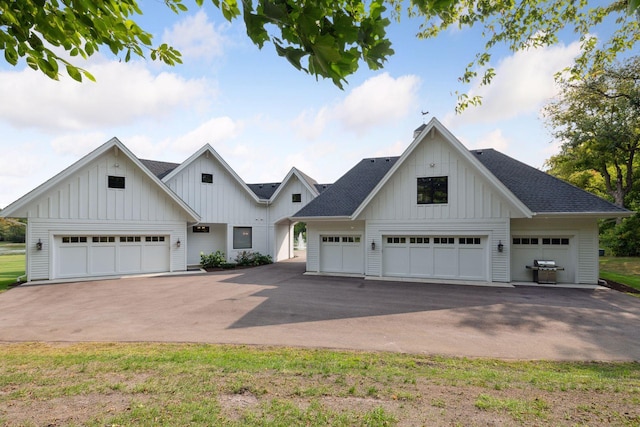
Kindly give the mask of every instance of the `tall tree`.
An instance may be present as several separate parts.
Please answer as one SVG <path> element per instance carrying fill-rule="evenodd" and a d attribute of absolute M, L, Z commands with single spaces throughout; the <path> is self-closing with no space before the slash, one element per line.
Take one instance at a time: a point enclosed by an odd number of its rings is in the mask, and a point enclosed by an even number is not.
<path fill-rule="evenodd" d="M 566 176 L 571 171 L 595 171 L 602 177 L 605 190 L 617 206 L 629 207 L 627 198 L 637 187 L 637 182 L 640 178 L 639 158 L 640 142 L 640 57 L 633 57 L 619 65 L 605 68 L 582 81 L 566 81 L 562 84 L 561 93 L 557 99 L 545 107 L 546 119 L 555 137 L 562 141 L 561 152 L 548 162 L 552 169 Z"/>
<path fill-rule="evenodd" d="M 584 54 L 576 60 L 573 72 L 577 76 L 595 64 L 604 64 L 614 59 L 619 52 L 633 48 L 640 39 L 640 0 L 604 0 L 601 5 L 593 5 L 585 0 L 413 0 L 406 2 L 399 0 L 241 0 L 211 0 L 228 21 L 242 16 L 249 38 L 260 47 L 271 41 L 279 55 L 285 58 L 295 67 L 318 77 L 330 78 L 340 88 L 362 61 L 373 69 L 380 68 L 393 51 L 386 33 L 391 18 L 418 17 L 425 20 L 418 37 L 434 37 L 451 27 L 481 26 L 485 46 L 462 72 L 461 81 L 467 83 L 482 73 L 481 84 L 489 84 L 495 74 L 490 62 L 493 49 L 502 44 L 513 51 L 558 43 L 558 33 L 565 29 L 573 30 L 581 39 Z M 67 57 L 89 57 L 103 47 L 128 62 L 132 55 L 149 56 L 171 65 L 182 62 L 179 52 L 164 43 L 154 47 L 151 34 L 139 26 L 134 19 L 143 12 L 135 0 L 0 0 L 0 48 L 7 63 L 17 65 L 22 57 L 31 68 L 42 71 L 51 78 L 57 78 L 62 67 L 74 79 L 81 81 L 83 76 L 92 79 L 90 74 Z M 598 42 L 593 36 L 600 24 L 615 19 L 615 31 L 608 40 Z M 480 102 L 479 98 L 459 93 L 459 109 Z M 162 0 L 176 13 L 188 10 L 182 0 Z M 205 0 L 193 0 L 200 7 Z"/>

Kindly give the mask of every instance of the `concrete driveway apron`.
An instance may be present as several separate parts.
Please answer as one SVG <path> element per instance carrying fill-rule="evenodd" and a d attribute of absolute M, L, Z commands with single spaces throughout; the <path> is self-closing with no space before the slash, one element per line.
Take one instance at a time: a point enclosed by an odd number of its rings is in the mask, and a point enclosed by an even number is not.
<path fill-rule="evenodd" d="M 398 282 L 304 275 L 304 262 L 293 260 L 262 267 L 193 275 L 125 278 L 113 280 L 21 286 L 0 295 L 0 341 L 47 341 L 192 342 L 317 347 L 481 357 L 566 360 L 640 360 L 640 299 L 607 289 L 596 290 L 528 287 L 508 288 Z"/>

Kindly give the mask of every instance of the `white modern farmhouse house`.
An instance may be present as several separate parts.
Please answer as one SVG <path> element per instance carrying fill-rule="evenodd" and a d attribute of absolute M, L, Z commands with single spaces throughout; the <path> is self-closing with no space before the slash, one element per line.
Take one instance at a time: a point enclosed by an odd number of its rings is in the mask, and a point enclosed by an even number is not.
<path fill-rule="evenodd" d="M 364 159 L 325 191 L 294 215 L 292 219 L 307 222 L 307 272 L 343 274 L 399 280 L 420 280 L 488 282 L 531 281 L 533 260 L 552 260 L 564 270 L 557 270 L 557 282 L 596 284 L 598 279 L 598 219 L 627 216 L 630 212 L 494 150 L 467 150 L 436 118 L 416 130 L 413 141 L 400 157 Z"/>
<path fill-rule="evenodd" d="M 210 145 L 206 145 L 181 164 L 138 159 L 118 139 L 114 138 L 1 211 L 0 216 L 27 218 L 26 273 L 28 280 L 72 278 L 159 272 L 185 271 L 188 265 L 199 265 L 201 252 L 210 253 L 221 249 L 231 261 L 241 251 L 247 250 L 271 255 L 276 261 L 293 257 L 293 223 L 289 217 L 326 188 L 293 167 L 281 183 L 246 185 Z"/>
<path fill-rule="evenodd" d="M 628 216 L 630 212 L 493 150 L 467 150 L 436 118 L 416 130 L 413 141 L 400 157 L 364 159 L 332 185 L 321 185 L 293 167 L 281 183 L 246 184 L 210 145 L 206 145 L 181 164 L 138 159 L 115 137 L 0 212 L 0 216 L 27 218 L 26 274 L 29 280 L 96 277 L 128 274 L 183 271 L 200 262 L 200 254 L 222 250 L 232 261 L 238 252 L 246 250 L 268 254 L 277 261 L 293 257 L 293 225 L 300 220 L 307 223 L 307 273 L 357 275 L 365 278 L 451 282 L 511 282 L 532 280 L 531 265 L 535 259 L 553 260 L 564 269 L 557 271 L 557 282 L 595 284 L 598 279 L 598 219 Z"/>

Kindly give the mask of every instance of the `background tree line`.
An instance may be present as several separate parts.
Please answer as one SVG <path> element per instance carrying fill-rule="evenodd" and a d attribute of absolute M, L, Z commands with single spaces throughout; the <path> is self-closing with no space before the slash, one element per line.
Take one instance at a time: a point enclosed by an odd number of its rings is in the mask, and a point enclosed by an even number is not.
<path fill-rule="evenodd" d="M 601 241 L 617 256 L 640 256 L 640 194 L 640 57 L 634 56 L 620 63 L 594 70 L 587 77 L 561 81 L 561 91 L 558 98 L 546 106 L 545 111 L 547 123 L 555 137 L 562 142 L 561 151 L 547 161 L 548 172 L 579 187 L 610 200 L 617 205 L 636 212 L 635 216 L 614 222 L 604 221 L 601 227 Z"/>
<path fill-rule="evenodd" d="M 3 241 L 17 243 L 25 243 L 26 220 L 21 220 L 5 218 L 0 218 L 0 241 Z"/>

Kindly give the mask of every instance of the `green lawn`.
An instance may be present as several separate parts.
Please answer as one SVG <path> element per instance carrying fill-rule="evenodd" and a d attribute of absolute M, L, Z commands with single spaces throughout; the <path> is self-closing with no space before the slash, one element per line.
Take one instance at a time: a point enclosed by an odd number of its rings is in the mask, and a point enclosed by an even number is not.
<path fill-rule="evenodd" d="M 632 287 L 636 289 L 640 290 L 640 257 L 600 257 L 600 278 L 612 280 Z"/>
<path fill-rule="evenodd" d="M 155 426 L 303 426 L 490 425 L 570 426 L 605 425 L 636 426 L 640 423 L 640 363 L 588 363 L 472 359 L 392 353 L 199 344 L 134 344 L 94 343 L 66 344 L 17 343 L 0 345 L 0 425 Z"/>
<path fill-rule="evenodd" d="M 25 274 L 25 254 L 12 254 L 10 255 L 0 255 L 0 292 L 5 291 L 8 287 L 8 285 L 15 282 L 16 278 Z"/>

